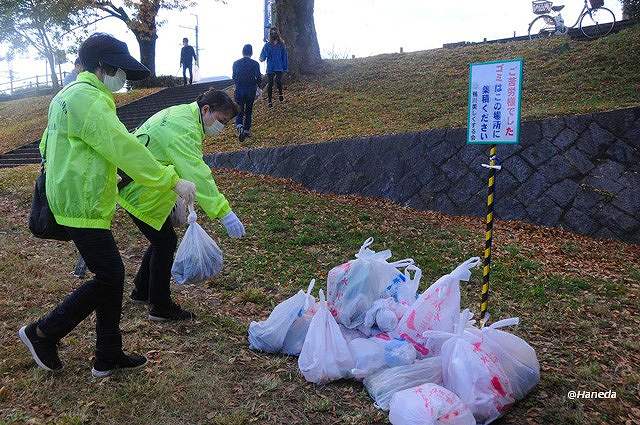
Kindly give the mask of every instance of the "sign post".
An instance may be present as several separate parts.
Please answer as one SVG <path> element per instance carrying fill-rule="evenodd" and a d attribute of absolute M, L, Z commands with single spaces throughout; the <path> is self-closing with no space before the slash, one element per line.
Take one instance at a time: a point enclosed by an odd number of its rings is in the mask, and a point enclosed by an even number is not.
<path fill-rule="evenodd" d="M 473 145 L 482 144 L 490 145 L 489 164 L 482 164 L 482 166 L 489 169 L 484 257 L 483 266 L 483 282 L 481 296 L 480 321 L 482 327 L 489 319 L 488 310 L 489 285 L 491 266 L 491 252 L 493 236 L 493 209 L 495 197 L 495 181 L 496 171 L 502 169 L 497 154 L 497 144 L 519 144 L 522 88 L 523 64 L 522 58 L 508 61 L 499 61 L 470 64 L 469 75 L 469 106 L 467 144 Z"/>

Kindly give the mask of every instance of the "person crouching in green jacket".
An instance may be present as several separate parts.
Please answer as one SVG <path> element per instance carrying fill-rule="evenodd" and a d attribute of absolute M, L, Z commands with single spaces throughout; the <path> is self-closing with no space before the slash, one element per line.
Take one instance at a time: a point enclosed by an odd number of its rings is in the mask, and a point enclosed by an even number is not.
<path fill-rule="evenodd" d="M 85 40 L 80 47 L 79 56 L 85 71 L 53 98 L 49 107 L 47 127 L 43 135 L 40 146 L 46 172 L 46 193 L 50 209 L 57 223 L 64 226 L 94 277 L 75 290 L 50 312 L 39 320 L 21 328 L 18 334 L 39 367 L 52 371 L 62 369 L 62 364 L 57 353 L 57 343 L 95 310 L 96 316 L 96 350 L 92 373 L 96 377 L 110 376 L 116 369 L 134 369 L 146 364 L 146 357 L 125 354 L 123 350 L 120 323 L 125 272 L 122 260 L 111 230 L 111 223 L 115 211 L 117 190 L 117 168 L 124 170 L 138 184 L 166 193 L 176 192 L 184 198 L 192 198 L 196 195 L 193 183 L 180 179 L 173 166 L 160 164 L 142 144 L 125 127 L 118 119 L 112 93 L 121 89 L 127 79 L 136 80 L 145 78 L 150 71 L 130 55 L 126 44 L 107 34 L 97 33 Z"/>
<path fill-rule="evenodd" d="M 222 91 L 210 89 L 198 97 L 196 102 L 169 107 L 150 117 L 135 133 L 140 143 L 147 147 L 156 160 L 165 165 L 172 165 L 180 177 L 194 182 L 196 189 L 196 200 L 210 219 L 220 219 L 230 237 L 242 237 L 245 233 L 244 227 L 233 211 L 224 195 L 219 192 L 209 166 L 204 162 L 202 145 L 205 135 L 218 135 L 225 124 L 237 115 L 238 107 L 228 95 Z M 171 299 L 170 292 L 171 269 L 177 243 L 177 238 L 171 220 L 171 214 L 177 199 L 175 194 L 144 186 L 136 182 L 128 183 L 128 178 L 124 175 L 117 202 L 129 213 L 134 222 L 150 243 L 135 279 L 135 288 L 129 296 L 135 303 L 149 303 L 148 318 L 153 321 L 186 320 L 194 319 L 196 315 L 183 309 Z"/>

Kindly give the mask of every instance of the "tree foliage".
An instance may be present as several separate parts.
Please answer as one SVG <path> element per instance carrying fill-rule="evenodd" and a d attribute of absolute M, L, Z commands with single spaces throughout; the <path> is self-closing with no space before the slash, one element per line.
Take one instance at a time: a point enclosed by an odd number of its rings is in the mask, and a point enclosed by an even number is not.
<path fill-rule="evenodd" d="M 640 0 L 621 0 L 623 8 L 623 14 L 626 18 L 635 19 L 640 19 Z"/>
<path fill-rule="evenodd" d="M 7 42 L 13 50 L 26 51 L 30 47 L 36 50 L 41 57 L 46 58 L 50 66 L 52 82 L 55 89 L 59 86 L 55 68 L 56 61 L 63 38 L 78 22 L 76 15 L 83 5 L 77 0 L 0 0 L 0 42 Z"/>

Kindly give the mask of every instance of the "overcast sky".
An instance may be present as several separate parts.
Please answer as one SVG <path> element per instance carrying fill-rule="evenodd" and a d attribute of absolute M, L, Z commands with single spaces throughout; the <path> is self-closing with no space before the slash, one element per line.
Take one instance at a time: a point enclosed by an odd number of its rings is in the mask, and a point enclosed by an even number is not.
<path fill-rule="evenodd" d="M 441 47 L 443 43 L 461 41 L 479 41 L 486 37 L 490 39 L 512 36 L 515 30 L 518 35 L 526 35 L 528 24 L 533 18 L 530 0 L 454 0 L 444 1 L 422 0 L 315 0 L 315 19 L 320 47 L 324 58 L 333 54 L 340 56 L 355 55 L 359 57 L 399 51 L 402 46 L 406 52 Z M 200 0 L 198 7 L 180 12 L 161 12 L 160 19 L 166 21 L 159 31 L 156 64 L 158 74 L 178 74 L 179 54 L 182 36 L 189 37 L 191 44 L 195 44 L 194 32 L 181 26 L 191 27 L 195 26 L 195 13 L 199 17 L 202 76 L 230 75 L 231 63 L 240 56 L 242 46 L 246 43 L 254 44 L 254 59 L 258 56 L 263 43 L 263 0 L 227 0 L 227 5 L 210 0 Z M 138 48 L 134 37 L 120 20 L 108 19 L 95 25 L 95 30 L 108 32 L 128 43 L 131 53 L 138 57 Z M 46 63 L 26 58 L 17 58 L 13 64 L 13 69 L 21 78 L 45 72 Z M 584 0 L 565 0 L 564 18 L 568 24 L 574 24 Z M 619 0 L 607 0 L 605 5 L 614 11 L 618 20 L 622 17 Z M 7 81 L 8 63 L 0 62 L 0 81 Z M 72 65 L 66 64 L 63 69 L 70 69 Z"/>

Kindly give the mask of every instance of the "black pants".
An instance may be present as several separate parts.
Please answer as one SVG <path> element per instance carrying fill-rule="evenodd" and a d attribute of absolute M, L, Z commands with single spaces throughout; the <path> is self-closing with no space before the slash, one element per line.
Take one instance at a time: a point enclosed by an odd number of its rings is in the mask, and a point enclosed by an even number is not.
<path fill-rule="evenodd" d="M 185 86 L 187 83 L 187 79 L 186 74 L 187 68 L 189 71 L 189 84 L 192 84 L 193 77 L 192 64 L 188 64 L 190 65 L 183 65 L 183 81 Z"/>
<path fill-rule="evenodd" d="M 96 312 L 96 357 L 105 360 L 113 359 L 122 352 L 122 340 L 119 326 L 122 310 L 122 299 L 125 275 L 124 266 L 111 230 L 71 228 L 66 229 L 70 234 L 78 250 L 84 259 L 88 268 L 95 276 L 68 295 L 55 309 L 38 321 L 38 326 L 45 335 L 56 340 L 63 338 L 94 311 Z"/>
<path fill-rule="evenodd" d="M 268 74 L 268 101 L 270 102 L 272 101 L 272 97 L 274 78 L 275 76 L 275 80 L 280 96 L 282 96 L 283 92 L 282 79 L 283 71 L 276 71 Z"/>
<path fill-rule="evenodd" d="M 148 298 L 150 304 L 162 308 L 168 307 L 170 302 L 170 287 L 171 269 L 177 245 L 177 238 L 169 216 L 160 230 L 156 230 L 150 226 L 130 214 L 131 217 L 136 225 L 149 241 L 150 245 L 145 253 L 140 267 L 135 278 L 135 294 L 137 298 Z"/>
<path fill-rule="evenodd" d="M 235 97 L 236 102 L 239 106 L 240 110 L 236 118 L 236 126 L 242 125 L 245 131 L 250 131 L 252 123 L 252 113 L 253 105 L 255 101 L 255 90 L 250 93 L 236 92 Z"/>

